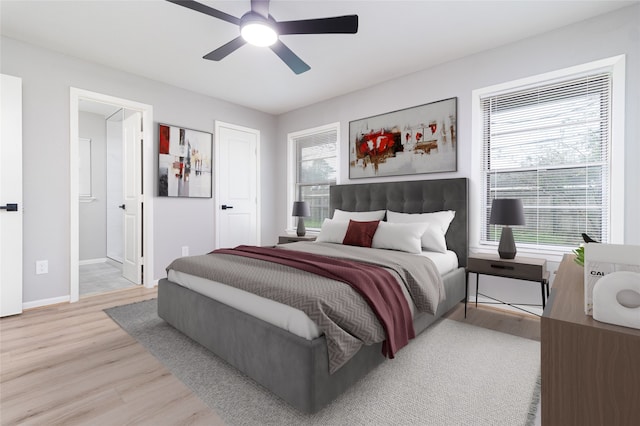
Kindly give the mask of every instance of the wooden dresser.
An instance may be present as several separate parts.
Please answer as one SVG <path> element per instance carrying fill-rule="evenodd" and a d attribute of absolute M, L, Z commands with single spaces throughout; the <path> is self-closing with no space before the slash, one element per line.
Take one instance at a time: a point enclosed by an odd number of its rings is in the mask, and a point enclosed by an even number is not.
<path fill-rule="evenodd" d="M 598 322 L 584 314 L 584 269 L 575 263 L 573 255 L 565 255 L 558 270 L 548 303 L 541 319 L 541 417 L 543 426 L 563 425 L 640 425 L 640 330 Z"/>

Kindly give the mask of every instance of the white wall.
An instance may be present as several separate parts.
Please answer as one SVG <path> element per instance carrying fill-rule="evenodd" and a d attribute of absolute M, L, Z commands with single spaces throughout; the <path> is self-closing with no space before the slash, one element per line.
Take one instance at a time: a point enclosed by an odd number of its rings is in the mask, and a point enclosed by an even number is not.
<path fill-rule="evenodd" d="M 152 105 L 155 122 L 174 124 L 213 133 L 215 119 L 261 130 L 261 189 L 263 199 L 270 200 L 276 197 L 275 185 L 276 161 L 275 139 L 276 119 L 271 115 L 64 55 L 3 37 L 0 52 L 0 72 L 23 78 L 24 228 L 24 303 L 59 298 L 69 295 L 69 163 L 69 106 L 70 86 Z M 171 260 L 181 255 L 181 246 L 189 246 L 191 254 L 204 253 L 214 248 L 214 199 L 173 199 L 156 197 L 154 201 L 154 232 L 155 270 L 150 272 L 155 280 L 166 276 L 165 268 Z M 263 244 L 276 243 L 276 232 L 268 224 L 274 223 L 276 211 L 271 203 L 264 203 L 261 212 L 261 222 L 265 224 L 262 236 Z M 49 274 L 35 275 L 35 260 L 49 260 Z"/>
<path fill-rule="evenodd" d="M 471 177 L 471 163 L 480 159 L 471 157 L 471 145 L 481 141 L 471 140 L 471 93 L 476 89 L 626 53 L 626 67 L 625 186 L 625 244 L 640 244 L 640 223 L 637 219 L 640 208 L 640 171 L 638 165 L 640 158 L 640 51 L 640 6 L 636 5 L 551 32 L 457 60 L 404 77 L 278 116 L 278 159 L 281 166 L 277 168 L 279 185 L 286 185 L 286 137 L 288 133 L 339 121 L 341 125 L 340 168 L 339 183 L 348 183 L 348 145 L 349 121 L 453 97 L 458 97 L 458 171 L 454 173 L 442 173 L 374 179 L 359 179 L 351 182 L 362 183 L 376 181 L 418 179 L 438 179 L 456 177 Z M 285 190 L 277 197 L 278 230 L 285 230 L 288 209 Z M 539 288 L 524 285 L 523 289 L 525 301 L 540 302 Z M 479 187 L 474 179 L 469 182 L 471 191 Z M 470 216 L 479 214 L 471 207 Z"/>

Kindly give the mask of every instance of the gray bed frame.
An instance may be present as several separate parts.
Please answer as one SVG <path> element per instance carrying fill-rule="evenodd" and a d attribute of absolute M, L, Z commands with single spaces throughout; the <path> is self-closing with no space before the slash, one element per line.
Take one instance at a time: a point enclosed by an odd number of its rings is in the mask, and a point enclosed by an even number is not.
<path fill-rule="evenodd" d="M 381 353 L 381 343 L 364 347 L 335 374 L 329 374 L 326 341 L 323 335 L 310 341 L 293 334 L 163 278 L 159 283 L 158 296 L 158 316 L 302 412 L 311 413 L 317 412 L 341 394 L 349 387 L 385 360 Z M 467 212 L 467 178 L 341 185 L 330 188 L 330 207 L 348 211 L 389 210 L 412 213 L 455 210 L 456 214 L 446 236 L 447 246 L 458 254 L 460 267 L 444 276 L 446 299 L 439 307 L 435 315 L 421 314 L 413 320 L 416 334 L 424 330 L 437 319 L 465 298 L 466 277 L 465 270 L 468 247 Z"/>

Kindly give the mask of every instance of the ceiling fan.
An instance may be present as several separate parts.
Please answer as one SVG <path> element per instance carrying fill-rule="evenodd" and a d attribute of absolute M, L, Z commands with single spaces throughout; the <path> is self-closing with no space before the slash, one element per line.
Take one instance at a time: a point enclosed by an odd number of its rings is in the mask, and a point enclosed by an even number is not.
<path fill-rule="evenodd" d="M 311 68 L 283 43 L 278 39 L 281 35 L 304 34 L 356 34 L 358 29 L 358 15 L 351 15 L 314 19 L 277 22 L 269 13 L 269 0 L 251 0 L 251 10 L 239 18 L 192 0 L 166 0 L 172 3 L 194 10 L 239 26 L 241 35 L 204 56 L 204 59 L 219 61 L 248 42 L 258 46 L 269 46 L 294 73 L 299 74 L 307 71 Z"/>

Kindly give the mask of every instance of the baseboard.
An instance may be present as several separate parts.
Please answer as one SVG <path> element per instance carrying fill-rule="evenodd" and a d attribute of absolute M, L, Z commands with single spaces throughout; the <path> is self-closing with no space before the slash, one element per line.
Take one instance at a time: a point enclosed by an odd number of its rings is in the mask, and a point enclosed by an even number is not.
<path fill-rule="evenodd" d="M 23 303 L 23 310 L 26 310 L 46 306 L 62 303 L 70 302 L 70 296 L 63 296 L 54 298 L 44 299 L 28 302 Z"/>
<path fill-rule="evenodd" d="M 92 264 L 103 263 L 107 262 L 107 258 L 94 258 L 96 259 L 92 259 L 80 260 L 79 263 L 80 266 Z"/>

